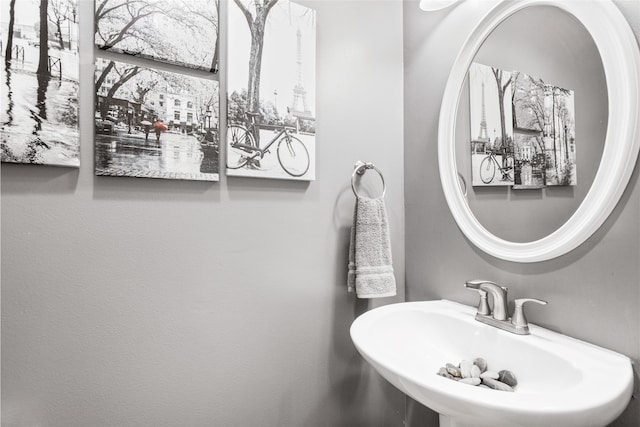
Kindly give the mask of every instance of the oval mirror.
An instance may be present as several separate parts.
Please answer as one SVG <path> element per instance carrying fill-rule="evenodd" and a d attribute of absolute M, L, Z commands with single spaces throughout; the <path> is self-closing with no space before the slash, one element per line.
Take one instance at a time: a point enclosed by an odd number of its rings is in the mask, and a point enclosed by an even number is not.
<path fill-rule="evenodd" d="M 606 80 L 599 52 L 588 31 L 573 16 L 553 6 L 534 6 L 517 12 L 503 21 L 484 42 L 474 58 L 463 87 L 456 120 L 456 158 L 458 171 L 471 185 L 466 200 L 478 221 L 491 233 L 503 239 L 516 242 L 533 241 L 549 235 L 567 221 L 576 210 L 590 189 L 600 163 L 606 135 L 608 109 Z M 507 172 L 513 180 L 505 183 L 499 169 L 492 170 L 491 153 L 499 162 L 504 158 L 514 167 Z M 503 91 L 504 119 L 499 109 L 497 77 L 501 79 L 500 87 Z M 502 140 L 507 141 L 504 157 Z M 503 120 L 506 139 L 502 135 Z"/>
<path fill-rule="evenodd" d="M 462 231 L 473 244 L 490 255 L 506 260 L 517 262 L 538 262 L 554 258 L 570 251 L 582 243 L 600 227 L 615 207 L 626 187 L 635 165 L 640 147 L 638 131 L 640 77 L 640 52 L 632 31 L 623 15 L 611 1 L 571 2 L 556 0 L 524 0 L 517 2 L 501 1 L 484 16 L 463 45 L 455 61 L 444 92 L 440 113 L 438 143 L 438 157 L 441 180 L 445 197 L 454 218 Z M 608 117 L 604 147 L 599 166 L 589 190 L 573 214 L 554 231 L 533 241 L 510 241 L 497 236 L 488 230 L 473 213 L 461 188 L 456 163 L 455 142 L 456 118 L 467 72 L 480 48 L 494 30 L 504 21 L 515 13 L 531 6 L 551 6 L 567 13 L 579 21 L 589 33 L 599 52 L 606 81 L 608 105 Z"/>

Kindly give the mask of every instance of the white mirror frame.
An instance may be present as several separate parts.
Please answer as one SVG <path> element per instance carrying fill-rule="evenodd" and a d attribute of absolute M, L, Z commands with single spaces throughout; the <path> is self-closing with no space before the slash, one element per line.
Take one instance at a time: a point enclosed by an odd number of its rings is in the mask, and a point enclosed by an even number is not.
<path fill-rule="evenodd" d="M 515 262 L 540 262 L 560 256 L 576 248 L 591 236 L 604 222 L 618 203 L 627 185 L 636 163 L 640 147 L 638 123 L 640 115 L 639 97 L 640 89 L 640 51 L 633 33 L 627 21 L 611 0 L 589 2 L 560 0 L 529 0 L 513 1 L 505 0 L 500 2 L 485 15 L 463 45 L 453 65 L 444 93 L 440 111 L 438 145 L 438 157 L 442 187 L 451 212 L 460 229 L 471 242 L 486 253 L 498 258 Z M 495 28 L 508 17 L 525 8 L 538 5 L 558 7 L 578 19 L 591 35 L 600 53 L 606 78 L 609 111 L 605 144 L 599 168 L 587 195 L 576 211 L 562 226 L 547 236 L 535 241 L 521 243 L 504 240 L 492 234 L 474 216 L 460 187 L 455 158 L 455 132 L 457 111 L 467 71 L 481 46 Z"/>

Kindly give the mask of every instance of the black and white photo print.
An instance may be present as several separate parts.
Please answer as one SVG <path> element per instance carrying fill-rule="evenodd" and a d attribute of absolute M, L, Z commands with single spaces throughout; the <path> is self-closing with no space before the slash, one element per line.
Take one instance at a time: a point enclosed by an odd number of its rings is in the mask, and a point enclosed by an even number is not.
<path fill-rule="evenodd" d="M 546 105 L 547 117 L 551 118 L 544 133 L 546 156 L 546 185 L 568 185 L 572 186 L 577 184 L 575 129 L 574 91 L 553 86 L 547 90 Z"/>
<path fill-rule="evenodd" d="M 0 2 L 1 53 L 4 61 L 0 69 L 0 106 L 2 111 L 0 133 L 1 160 L 5 162 L 80 167 L 78 119 L 78 84 L 79 80 L 77 2 L 73 0 L 9 0 Z"/>
<path fill-rule="evenodd" d="M 516 169 L 521 168 L 520 157 L 533 159 L 534 164 L 529 164 L 533 169 L 534 177 L 541 171 L 542 179 L 534 179 L 532 186 L 577 185 L 575 134 L 575 121 L 574 94 L 572 90 L 565 89 L 546 83 L 541 79 L 521 72 L 514 72 L 513 111 L 513 119 L 514 131 L 521 136 L 517 140 L 523 144 L 516 144 Z M 519 150 L 525 147 L 524 155 L 520 155 Z M 529 163 L 525 160 L 523 164 Z"/>
<path fill-rule="evenodd" d="M 217 80 L 195 77 L 97 57 L 95 67 L 95 79 L 96 99 L 94 123 L 95 129 L 95 175 L 194 180 L 217 181 L 219 177 L 219 89 Z"/>
<path fill-rule="evenodd" d="M 510 186 L 514 184 L 514 172 L 512 110 L 511 105 L 512 73 L 507 71 L 473 62 L 469 70 L 470 94 L 471 148 L 472 186 Z"/>
<path fill-rule="evenodd" d="M 227 176 L 304 180 L 315 180 L 315 11 L 288 0 L 233 0 L 228 3 L 228 102 L 227 161 Z"/>
<path fill-rule="evenodd" d="M 540 79 L 535 78 L 527 74 L 515 71 L 513 74 L 513 83 L 514 87 L 513 94 L 513 125 L 516 131 L 521 130 L 529 130 L 541 132 L 544 128 L 545 104 L 545 90 L 546 84 Z"/>
<path fill-rule="evenodd" d="M 219 0 L 95 0 L 95 45 L 102 50 L 127 54 L 139 57 L 217 73 L 218 68 Z"/>

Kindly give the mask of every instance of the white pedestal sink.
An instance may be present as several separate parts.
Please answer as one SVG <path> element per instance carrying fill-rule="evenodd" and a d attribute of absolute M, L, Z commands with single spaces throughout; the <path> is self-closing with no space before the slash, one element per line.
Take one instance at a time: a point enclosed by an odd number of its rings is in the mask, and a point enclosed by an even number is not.
<path fill-rule="evenodd" d="M 624 355 L 530 324 L 531 335 L 519 336 L 478 322 L 474 319 L 476 308 L 444 300 L 436 301 L 398 303 L 376 308 L 359 316 L 351 325 L 351 337 L 358 351 L 382 376 L 406 394 L 439 413 L 442 427 L 479 426 L 561 426 L 566 427 L 605 426 L 621 414 L 630 400 L 633 384 L 631 360 Z M 512 371 L 519 380 L 515 392 L 505 392 L 466 385 L 437 375 L 438 369 L 448 362 L 456 364 L 462 360 L 471 360 L 480 356 L 488 362 L 490 369 Z"/>

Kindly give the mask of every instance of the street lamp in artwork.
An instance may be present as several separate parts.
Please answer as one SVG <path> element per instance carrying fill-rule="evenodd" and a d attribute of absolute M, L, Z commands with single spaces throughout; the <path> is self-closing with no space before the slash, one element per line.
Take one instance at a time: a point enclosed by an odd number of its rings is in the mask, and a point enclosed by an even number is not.
<path fill-rule="evenodd" d="M 211 122 L 212 112 L 209 105 L 207 105 L 206 114 L 206 116 L 208 120 L 207 125 L 207 129 L 210 130 L 211 128 Z"/>
<path fill-rule="evenodd" d="M 64 18 L 67 18 L 68 26 L 68 37 L 69 49 L 73 49 L 72 42 L 72 23 L 74 24 L 73 26 L 75 30 L 75 28 L 77 12 L 76 6 L 74 5 L 71 10 L 72 17 L 72 21 L 66 17 Z"/>
<path fill-rule="evenodd" d="M 127 114 L 128 134 L 131 134 L 131 127 L 132 121 L 134 117 L 135 110 L 134 109 L 131 105 L 128 105 L 127 110 Z"/>
<path fill-rule="evenodd" d="M 277 102 L 277 97 L 278 93 L 277 89 L 274 89 L 273 96 L 274 94 L 274 114 L 276 118 L 278 117 Z"/>

